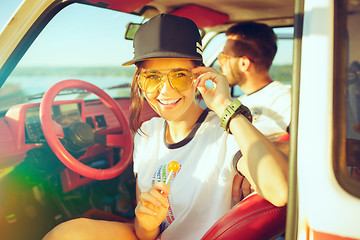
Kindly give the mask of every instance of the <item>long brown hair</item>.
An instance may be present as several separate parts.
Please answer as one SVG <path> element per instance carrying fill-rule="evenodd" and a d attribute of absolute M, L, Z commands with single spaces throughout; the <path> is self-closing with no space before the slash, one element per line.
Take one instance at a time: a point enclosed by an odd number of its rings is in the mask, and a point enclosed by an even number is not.
<path fill-rule="evenodd" d="M 141 64 L 136 64 L 137 68 L 132 81 L 131 88 L 131 103 L 129 108 L 130 112 L 130 116 L 129 123 L 131 132 L 134 134 L 139 130 L 141 125 L 141 121 L 140 117 L 143 106 L 144 101 L 144 97 L 142 91 L 139 87 L 137 82 L 138 74 L 139 76 L 141 70 L 140 67 Z"/>

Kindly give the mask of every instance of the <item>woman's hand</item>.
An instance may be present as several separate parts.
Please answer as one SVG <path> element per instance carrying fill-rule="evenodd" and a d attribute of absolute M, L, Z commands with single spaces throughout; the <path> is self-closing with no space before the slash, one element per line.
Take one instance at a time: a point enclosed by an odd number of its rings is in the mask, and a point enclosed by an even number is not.
<path fill-rule="evenodd" d="M 168 212 L 169 204 L 167 197 L 170 193 L 170 189 L 168 185 L 162 182 L 156 182 L 152 188 L 149 192 L 143 192 L 140 194 L 138 203 L 135 212 L 138 223 L 143 230 L 150 232 L 156 230 L 164 220 Z"/>
<path fill-rule="evenodd" d="M 198 67 L 191 70 L 195 74 L 199 74 L 199 76 L 195 81 L 194 85 L 200 92 L 207 106 L 215 112 L 220 118 L 226 107 L 230 104 L 232 100 L 231 95 L 229 89 L 229 84 L 227 78 L 223 75 L 218 72 L 213 68 L 207 67 Z M 212 81 L 213 88 L 211 89 L 206 88 L 205 84 L 208 80 Z"/>

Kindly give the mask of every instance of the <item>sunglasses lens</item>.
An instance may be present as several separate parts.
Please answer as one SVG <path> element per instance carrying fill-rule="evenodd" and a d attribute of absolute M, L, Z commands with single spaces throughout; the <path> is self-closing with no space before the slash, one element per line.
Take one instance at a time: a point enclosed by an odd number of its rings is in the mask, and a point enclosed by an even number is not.
<path fill-rule="evenodd" d="M 148 73 L 144 73 L 139 76 L 139 85 L 141 89 L 147 93 L 155 93 L 160 87 L 162 82 L 160 73 L 154 73 L 150 72 Z"/>
<path fill-rule="evenodd" d="M 172 71 L 171 70 L 169 74 L 163 74 L 159 72 L 155 71 L 143 72 L 143 73 L 139 75 L 139 78 L 138 83 L 140 88 L 145 92 L 151 94 L 156 92 L 161 88 L 163 83 L 163 78 L 162 80 L 163 75 L 168 75 L 169 80 L 173 88 L 178 91 L 184 91 L 190 88 L 192 84 L 193 80 L 193 75 L 191 71 L 186 69 L 177 69 Z"/>
<path fill-rule="evenodd" d="M 193 80 L 193 76 L 191 71 L 187 70 L 177 70 L 169 73 L 169 78 L 174 89 L 178 90 L 179 91 L 184 91 L 190 88 L 192 84 Z"/>

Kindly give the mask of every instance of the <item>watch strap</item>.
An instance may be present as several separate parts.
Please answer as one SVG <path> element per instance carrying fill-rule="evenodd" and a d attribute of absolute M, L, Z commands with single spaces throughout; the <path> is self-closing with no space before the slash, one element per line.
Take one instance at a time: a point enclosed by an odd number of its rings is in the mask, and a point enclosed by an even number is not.
<path fill-rule="evenodd" d="M 243 105 L 239 99 L 235 99 L 227 106 L 222 115 L 220 124 L 223 129 L 227 132 L 231 134 L 229 127 L 230 120 L 235 116 L 239 114 L 241 114 L 251 122 L 252 122 L 252 116 L 251 112 L 247 107 Z"/>

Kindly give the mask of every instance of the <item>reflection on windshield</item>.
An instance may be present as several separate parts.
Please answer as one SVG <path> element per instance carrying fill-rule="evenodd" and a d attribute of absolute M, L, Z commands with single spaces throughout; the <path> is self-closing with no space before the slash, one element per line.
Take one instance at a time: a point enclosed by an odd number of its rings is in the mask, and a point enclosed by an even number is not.
<path fill-rule="evenodd" d="M 89 82 L 103 89 L 114 98 L 122 98 L 131 96 L 129 87 L 135 70 L 135 66 L 122 67 L 122 64 L 133 57 L 133 51 L 132 42 L 124 38 L 126 27 L 129 22 L 141 22 L 141 17 L 81 4 L 71 4 L 56 15 L 40 34 L 26 53 L 0 90 L 0 111 L 3 111 L 16 104 L 41 101 L 42 94 L 55 83 L 67 79 L 78 79 Z M 77 90 L 70 96 L 66 96 L 66 99 L 82 98 L 88 100 L 96 96 L 91 94 L 83 94 Z"/>
<path fill-rule="evenodd" d="M 360 19 L 360 3 L 355 1 L 356 2 L 350 2 L 346 4 L 338 4 L 347 7 L 347 16 L 345 13 L 342 17 L 346 18 L 346 41 L 348 49 L 346 53 L 348 65 L 347 70 L 346 87 L 345 91 L 346 97 L 346 162 L 347 170 L 351 178 L 360 181 L 360 57 L 356 53 L 359 48 L 359 44 L 358 23 Z M 358 190 L 357 184 L 353 189 Z M 345 49 L 342 45 L 340 49 Z M 340 27 L 344 29 L 344 26 Z"/>
<path fill-rule="evenodd" d="M 130 96 L 130 92 L 129 83 L 131 82 L 135 69 L 133 66 L 131 67 L 125 67 L 111 68 L 107 67 L 91 68 L 54 68 L 50 69 L 42 68 L 28 68 L 14 71 L 12 75 L 8 79 L 0 90 L 0 103 L 1 101 L 0 111 L 3 111 L 16 104 L 32 102 L 40 102 L 43 95 L 48 88 L 57 82 L 67 79 L 78 79 L 89 82 L 101 88 L 114 98 L 126 98 Z M 71 97 L 66 97 L 66 99 L 71 99 L 80 98 L 89 100 L 96 95 L 91 95 L 90 99 L 88 94 L 82 94 L 82 92 L 78 90 L 66 93 L 74 95 Z"/>

